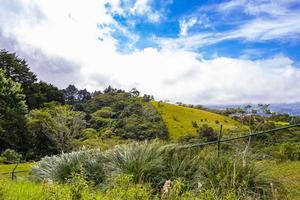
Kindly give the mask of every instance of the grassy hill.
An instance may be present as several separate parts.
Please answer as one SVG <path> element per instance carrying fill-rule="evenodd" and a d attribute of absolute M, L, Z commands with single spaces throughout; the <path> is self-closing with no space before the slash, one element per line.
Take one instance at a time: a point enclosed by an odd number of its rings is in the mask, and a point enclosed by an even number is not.
<path fill-rule="evenodd" d="M 192 123 L 193 121 L 197 123 L 200 128 L 204 124 L 206 124 L 218 131 L 221 123 L 223 125 L 223 129 L 225 134 L 231 132 L 239 131 L 243 130 L 247 130 L 245 126 L 229 117 L 202 110 L 180 106 L 172 104 L 160 102 L 152 101 L 152 104 L 162 116 L 163 120 L 166 125 L 168 129 L 170 138 L 175 140 L 185 135 L 197 135 L 197 128 L 193 127 Z"/>

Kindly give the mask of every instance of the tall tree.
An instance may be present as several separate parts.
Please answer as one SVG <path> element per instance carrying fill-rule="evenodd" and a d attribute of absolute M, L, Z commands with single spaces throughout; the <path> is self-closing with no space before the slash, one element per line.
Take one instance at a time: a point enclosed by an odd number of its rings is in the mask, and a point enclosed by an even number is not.
<path fill-rule="evenodd" d="M 63 91 L 65 98 L 66 103 L 73 105 L 75 104 L 78 97 L 78 90 L 74 85 L 70 85 L 65 89 Z"/>
<path fill-rule="evenodd" d="M 48 102 L 55 101 L 63 104 L 65 100 L 64 101 L 64 96 L 63 92 L 56 87 L 51 84 L 45 83 L 47 82 L 40 81 L 39 83 L 35 83 L 34 86 L 34 95 L 32 99 L 33 101 L 29 103 L 35 106 L 33 107 L 36 108 L 40 108 L 44 105 L 43 104 Z"/>
<path fill-rule="evenodd" d="M 4 72 L 6 78 L 11 78 L 12 80 L 21 84 L 22 91 L 25 95 L 25 99 L 29 109 L 40 108 L 46 102 L 57 101 L 63 103 L 64 101 L 62 92 L 56 87 L 50 84 L 44 83 L 46 82 L 41 82 L 37 83 L 37 78 L 35 74 L 31 72 L 26 61 L 17 57 L 15 53 L 10 53 L 4 50 L 0 50 L 0 67 Z"/>
<path fill-rule="evenodd" d="M 25 122 L 25 115 L 27 112 L 27 108 L 25 102 L 25 97 L 22 93 L 21 86 L 20 84 L 15 82 L 11 79 L 5 77 L 3 70 L 0 69 L 0 151 L 1 151 L 7 148 L 18 148 L 18 150 L 22 150 L 26 149 L 26 144 L 25 140 L 27 139 L 26 135 Z"/>

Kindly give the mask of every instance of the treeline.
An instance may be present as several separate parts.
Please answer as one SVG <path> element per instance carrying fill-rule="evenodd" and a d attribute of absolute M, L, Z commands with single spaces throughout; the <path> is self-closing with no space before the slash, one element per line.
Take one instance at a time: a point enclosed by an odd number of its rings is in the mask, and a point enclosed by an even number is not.
<path fill-rule="evenodd" d="M 46 155 L 57 154 L 61 152 L 68 152 L 84 143 L 88 138 L 99 139 L 114 138 L 140 140 L 168 137 L 166 128 L 160 116 L 149 102 L 155 98 L 149 95 L 140 96 L 140 92 L 134 88 L 128 92 L 122 90 L 109 87 L 102 91 L 89 92 L 85 89 L 79 90 L 74 85 L 70 85 L 66 88 L 62 90 L 51 84 L 42 81 L 38 81 L 37 76 L 31 71 L 25 60 L 19 58 L 16 54 L 1 49 L 0 57 L 0 151 L 6 155 L 12 149 L 23 154 L 23 159 L 36 159 Z"/>

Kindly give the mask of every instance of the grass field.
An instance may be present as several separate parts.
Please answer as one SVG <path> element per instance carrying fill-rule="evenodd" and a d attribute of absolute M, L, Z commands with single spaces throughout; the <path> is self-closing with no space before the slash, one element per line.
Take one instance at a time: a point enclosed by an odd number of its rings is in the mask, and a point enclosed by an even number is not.
<path fill-rule="evenodd" d="M 11 178 L 11 174 L 2 174 L 8 172 L 12 172 L 16 164 L 0 164 L 0 179 L 6 179 Z M 16 171 L 21 171 L 26 170 L 26 172 L 24 172 L 16 173 L 16 176 L 19 177 L 24 177 L 28 175 L 30 168 L 33 164 L 31 163 L 20 163 L 16 169 Z"/>
<path fill-rule="evenodd" d="M 247 128 L 240 123 L 228 117 L 206 111 L 180 106 L 167 103 L 152 101 L 152 104 L 162 116 L 163 120 L 167 127 L 169 132 L 170 139 L 176 140 L 182 136 L 190 134 L 191 135 L 197 135 L 197 128 L 193 127 L 192 121 L 195 121 L 200 128 L 204 124 L 206 124 L 215 129 L 215 131 L 219 131 L 220 125 L 221 124 L 223 125 L 223 129 L 225 134 L 230 132 L 234 132 L 238 131 L 247 130 Z"/>
<path fill-rule="evenodd" d="M 266 170 L 266 174 L 271 175 L 275 177 L 285 186 L 288 191 L 288 195 L 289 199 L 294 200 L 300 200 L 300 161 L 293 161 L 287 162 L 277 163 L 270 161 L 266 161 L 262 162 L 263 168 Z"/>

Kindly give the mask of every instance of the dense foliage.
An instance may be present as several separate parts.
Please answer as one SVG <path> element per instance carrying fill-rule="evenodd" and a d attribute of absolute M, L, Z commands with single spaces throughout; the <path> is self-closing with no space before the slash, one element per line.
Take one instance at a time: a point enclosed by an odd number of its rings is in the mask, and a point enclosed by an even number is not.
<path fill-rule="evenodd" d="M 22 92 L 21 85 L 15 82 L 11 79 L 4 76 L 3 70 L 0 69 L 0 129 L 0 152 L 7 148 L 17 148 L 23 150 L 25 148 L 23 144 L 27 144 L 26 139 L 27 139 L 26 130 L 24 130 L 25 124 L 25 116 L 24 116 L 27 112 L 27 107 L 25 103 L 25 98 Z"/>
<path fill-rule="evenodd" d="M 1 94 L 0 99 L 1 104 L 0 111 L 0 153 L 8 148 L 15 149 L 23 154 L 23 159 L 37 159 L 43 156 L 57 154 L 61 152 L 68 152 L 83 145 L 85 141 L 91 138 L 97 140 L 109 138 L 142 140 L 146 139 L 161 138 L 168 138 L 167 131 L 161 118 L 154 107 L 149 102 L 154 98 L 149 95 L 140 96 L 139 90 L 133 89 L 129 92 L 122 90 L 113 88 L 110 86 L 103 91 L 96 91 L 92 94 L 85 89 L 77 89 L 74 85 L 70 85 L 65 89 L 61 90 L 54 86 L 43 81 L 37 82 L 37 77 L 30 69 L 25 60 L 19 58 L 16 54 L 1 49 L 0 54 L 0 90 Z"/>
<path fill-rule="evenodd" d="M 34 153 L 38 156 L 43 156 L 47 155 L 56 154 L 60 152 L 69 152 L 72 148 L 72 141 L 81 137 L 81 133 L 84 129 L 86 125 L 84 118 L 84 113 L 79 112 L 71 110 L 71 107 L 67 105 L 61 106 L 54 103 L 46 104 L 43 109 L 36 110 L 31 110 L 27 118 L 27 127 L 30 134 L 31 140 L 31 144 L 33 144 L 33 149 Z"/>
<path fill-rule="evenodd" d="M 84 110 L 90 117 L 89 121 L 91 128 L 93 128 L 100 132 L 104 136 L 108 137 L 115 136 L 125 139 L 135 139 L 140 140 L 158 138 L 167 138 L 167 132 L 164 124 L 160 116 L 152 105 L 143 98 L 136 96 L 136 90 L 129 92 L 110 88 L 109 90 L 105 90 L 105 93 L 96 95 L 84 105 Z"/>
<path fill-rule="evenodd" d="M 40 108 L 45 102 L 56 101 L 63 103 L 64 99 L 63 93 L 56 87 L 50 84 L 43 82 L 37 82 L 37 78 L 35 74 L 31 71 L 27 64 L 25 60 L 21 59 L 14 53 L 10 53 L 4 50 L 0 50 L 0 67 L 4 72 L 6 78 L 10 78 L 14 81 L 20 83 L 23 92 L 29 109 Z"/>
<path fill-rule="evenodd" d="M 221 199 L 226 196 L 232 196 L 228 199 L 263 199 L 284 198 L 285 193 L 278 181 L 264 175 L 261 170 L 256 164 L 254 160 L 249 160 L 245 161 L 241 155 L 234 155 L 234 159 L 230 156 L 224 155 L 221 157 L 217 157 L 213 154 L 203 157 L 198 152 L 179 148 L 174 145 L 165 145 L 156 141 L 152 142 L 133 143 L 129 145 L 118 146 L 110 150 L 104 152 L 98 151 L 84 150 L 58 156 L 44 158 L 33 169 L 32 174 L 32 178 L 40 181 L 44 180 L 64 183 L 68 182 L 78 175 L 82 174 L 85 181 L 92 185 L 106 189 L 116 178 L 125 174 L 131 177 L 132 183 L 142 185 L 150 185 L 154 194 L 161 195 L 172 196 L 172 192 L 161 192 L 160 188 L 164 188 L 167 182 L 171 183 L 178 199 L 184 199 L 185 195 L 191 198 L 202 199 L 203 196 L 209 196 L 213 199 Z"/>

